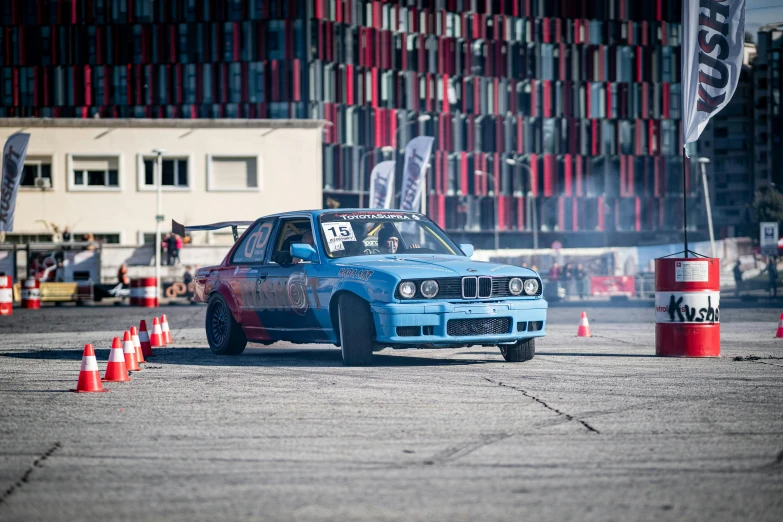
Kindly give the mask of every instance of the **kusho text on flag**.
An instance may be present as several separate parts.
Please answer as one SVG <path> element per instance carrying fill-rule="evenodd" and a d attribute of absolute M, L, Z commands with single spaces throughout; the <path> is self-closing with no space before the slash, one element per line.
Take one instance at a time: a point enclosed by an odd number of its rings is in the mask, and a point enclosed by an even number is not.
<path fill-rule="evenodd" d="M 700 0 L 699 28 L 698 39 L 700 51 L 699 56 L 699 78 L 697 111 L 711 113 L 719 107 L 726 99 L 730 75 L 726 60 L 729 56 L 731 48 L 728 38 L 730 31 L 730 13 L 729 0 Z M 709 93 L 705 86 L 713 87 Z"/>

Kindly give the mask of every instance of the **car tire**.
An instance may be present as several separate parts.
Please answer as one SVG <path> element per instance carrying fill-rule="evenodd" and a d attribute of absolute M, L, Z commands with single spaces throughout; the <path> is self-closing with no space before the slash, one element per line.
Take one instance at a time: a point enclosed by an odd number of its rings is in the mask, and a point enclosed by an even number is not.
<path fill-rule="evenodd" d="M 373 351 L 373 343 L 372 336 L 373 332 L 372 317 L 368 304 L 364 300 L 353 294 L 347 293 L 339 296 L 338 307 L 340 340 L 343 362 L 345 366 L 364 366 L 371 363 Z"/>
<path fill-rule="evenodd" d="M 210 297 L 206 314 L 206 330 L 207 338 L 211 351 L 218 355 L 238 355 L 243 352 L 247 344 L 247 339 L 241 325 L 236 322 L 224 297 L 217 292 Z"/>
<path fill-rule="evenodd" d="M 501 345 L 500 348 L 501 353 L 506 361 L 511 362 L 521 362 L 528 361 L 534 358 L 535 354 L 535 338 L 525 340 L 521 340 L 513 345 Z"/>

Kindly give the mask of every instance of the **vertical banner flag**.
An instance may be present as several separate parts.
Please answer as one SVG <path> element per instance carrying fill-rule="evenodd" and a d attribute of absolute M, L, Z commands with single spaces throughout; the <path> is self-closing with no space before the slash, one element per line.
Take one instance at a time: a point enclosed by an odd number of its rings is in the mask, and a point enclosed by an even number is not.
<path fill-rule="evenodd" d="M 29 142 L 30 134 L 18 133 L 9 137 L 4 147 L 2 161 L 2 180 L 0 184 L 0 235 L 13 231 L 14 217 L 16 198 Z"/>
<path fill-rule="evenodd" d="M 370 184 L 370 199 L 368 208 L 382 208 L 387 209 L 391 208 L 394 191 L 395 165 L 396 161 L 385 161 L 375 165 L 371 173 Z"/>
<path fill-rule="evenodd" d="M 405 159 L 402 186 L 402 192 L 399 210 L 418 211 L 421 209 L 422 188 L 425 177 L 432 146 L 434 141 L 434 137 L 424 136 L 419 136 L 408 142 L 405 149 Z"/>
<path fill-rule="evenodd" d="M 744 43 L 745 0 L 683 0 L 682 88 L 683 96 L 683 145 L 697 140 L 710 119 L 726 106 L 735 92 L 743 63 Z"/>

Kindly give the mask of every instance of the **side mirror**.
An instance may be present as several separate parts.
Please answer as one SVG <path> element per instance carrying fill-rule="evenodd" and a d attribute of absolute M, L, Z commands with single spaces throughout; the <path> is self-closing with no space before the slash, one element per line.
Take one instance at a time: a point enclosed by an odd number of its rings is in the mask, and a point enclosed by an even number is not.
<path fill-rule="evenodd" d="M 465 253 L 466 256 L 470 258 L 473 256 L 474 252 L 474 248 L 472 244 L 460 244 L 459 246 L 461 250 Z"/>
<path fill-rule="evenodd" d="M 290 249 L 291 257 L 296 258 L 302 259 L 306 261 L 317 261 L 318 257 L 317 253 L 313 247 L 307 244 L 292 244 Z"/>

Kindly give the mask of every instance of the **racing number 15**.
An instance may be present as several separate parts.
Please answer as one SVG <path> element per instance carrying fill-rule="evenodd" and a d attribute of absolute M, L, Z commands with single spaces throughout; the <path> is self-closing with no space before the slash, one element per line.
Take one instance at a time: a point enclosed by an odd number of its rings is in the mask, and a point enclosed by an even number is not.
<path fill-rule="evenodd" d="M 337 238 L 339 234 L 339 236 L 343 237 L 347 237 L 351 235 L 351 231 L 348 224 L 344 224 L 346 225 L 331 226 L 326 229 L 331 232 L 333 238 Z"/>

